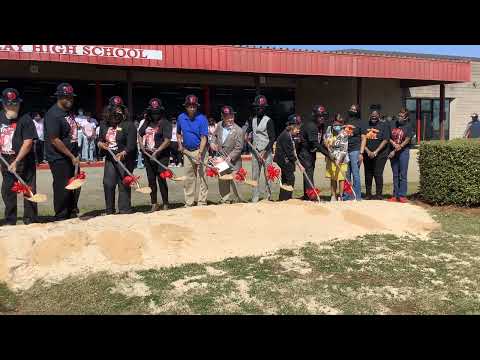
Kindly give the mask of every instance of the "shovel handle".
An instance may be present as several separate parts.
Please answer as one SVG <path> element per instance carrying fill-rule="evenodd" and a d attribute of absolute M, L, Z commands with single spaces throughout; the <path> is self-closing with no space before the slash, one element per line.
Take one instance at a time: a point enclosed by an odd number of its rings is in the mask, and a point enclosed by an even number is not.
<path fill-rule="evenodd" d="M 25 181 L 14 171 L 7 170 L 10 172 L 15 176 L 20 183 L 28 188 L 29 188 Z M 2 155 L 0 153 L 0 160 L 4 163 L 8 170 L 9 165 L 10 165 Z M 32 191 L 30 191 L 30 195 L 32 196 L 34 195 Z"/>
<path fill-rule="evenodd" d="M 313 183 L 309 177 L 306 173 L 305 169 L 299 166 L 299 162 L 297 160 L 296 164 L 298 168 L 299 167 L 301 169 L 302 173 L 307 180 L 307 181 L 313 190 L 315 190 Z M 316 194 L 316 195 L 318 202 L 321 202 L 320 198 L 318 194 Z"/>
<path fill-rule="evenodd" d="M 170 169 L 159 161 L 157 158 L 145 151 L 142 152 L 149 158 L 156 163 L 165 170 L 169 171 Z"/>
<path fill-rule="evenodd" d="M 126 167 L 122 162 L 118 160 L 113 152 L 110 148 L 107 148 L 107 150 L 110 154 L 116 163 L 120 165 L 120 166 L 129 176 L 134 177 L 133 175 Z M 140 188 L 140 187 L 137 180 L 135 182 L 138 188 Z"/>

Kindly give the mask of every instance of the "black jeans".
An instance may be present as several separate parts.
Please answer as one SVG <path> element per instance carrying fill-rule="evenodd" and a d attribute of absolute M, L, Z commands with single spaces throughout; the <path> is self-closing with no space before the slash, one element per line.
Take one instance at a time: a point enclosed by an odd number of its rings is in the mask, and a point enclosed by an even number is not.
<path fill-rule="evenodd" d="M 289 185 L 293 187 L 295 183 L 295 165 L 290 163 L 288 164 L 280 164 L 281 163 L 278 164 L 281 169 L 281 180 L 283 185 Z M 280 187 L 279 200 L 279 201 L 283 201 L 288 200 L 292 198 L 293 192 L 287 191 L 281 188 Z"/>
<path fill-rule="evenodd" d="M 366 190 L 366 195 L 371 197 L 372 191 L 373 178 L 375 179 L 376 191 L 376 196 L 381 196 L 383 192 L 383 174 L 387 159 L 388 154 L 385 152 L 372 159 L 370 159 L 367 154 L 364 157 L 365 184 Z"/>
<path fill-rule="evenodd" d="M 301 164 L 305 169 L 305 173 L 307 174 L 310 179 L 312 183 L 313 186 L 314 184 L 314 174 L 316 158 L 316 152 L 312 153 L 302 152 L 299 155 L 299 160 Z M 312 187 L 304 175 L 303 177 L 304 195 L 303 199 L 306 200 L 310 200 L 307 194 L 307 190 Z"/>
<path fill-rule="evenodd" d="M 55 221 L 69 219 L 75 211 L 76 205 L 77 204 L 80 191 L 79 189 L 74 191 L 65 189 L 68 183 L 68 180 L 74 176 L 75 168 L 70 159 L 65 158 L 49 162 L 49 164 L 53 179 L 53 196 L 55 216 Z"/>
<path fill-rule="evenodd" d="M 148 184 L 152 191 L 150 195 L 151 199 L 151 204 L 157 204 L 157 181 L 158 183 L 158 187 L 160 191 L 164 206 L 165 205 L 169 204 L 168 197 L 168 189 L 167 180 L 159 177 L 159 174 L 165 170 L 158 165 L 158 164 L 153 161 L 146 155 L 144 160 L 147 174 Z M 168 167 L 169 161 L 169 157 L 164 157 L 158 159 L 162 164 Z"/>
<path fill-rule="evenodd" d="M 171 142 L 170 145 L 171 152 L 173 160 L 173 162 L 176 164 L 174 165 L 182 164 L 183 166 L 183 158 L 182 154 L 178 151 L 178 142 Z"/>
<path fill-rule="evenodd" d="M 1 192 L 5 207 L 5 222 L 10 225 L 15 225 L 17 221 L 17 193 L 10 190 L 17 180 L 15 176 L 7 170 L 7 167 L 1 162 L 1 171 L 3 179 L 2 183 Z M 36 167 L 34 158 L 30 156 L 28 159 L 23 160 L 17 164 L 17 173 L 32 189 L 33 193 L 36 193 Z M 38 221 L 38 211 L 37 204 L 27 200 L 24 197 L 24 210 L 23 223 L 28 224 Z M 9 164 L 14 160 L 15 156 L 13 155 L 3 155 Z"/>
<path fill-rule="evenodd" d="M 126 174 L 122 168 L 113 160 L 108 155 L 105 159 L 103 183 L 106 207 L 106 213 L 109 215 L 115 213 L 115 192 L 117 185 L 119 190 L 118 203 L 119 213 L 122 214 L 131 212 L 131 188 L 123 184 L 123 179 Z M 125 162 L 128 170 L 132 173 L 136 163 L 129 158 Z"/>

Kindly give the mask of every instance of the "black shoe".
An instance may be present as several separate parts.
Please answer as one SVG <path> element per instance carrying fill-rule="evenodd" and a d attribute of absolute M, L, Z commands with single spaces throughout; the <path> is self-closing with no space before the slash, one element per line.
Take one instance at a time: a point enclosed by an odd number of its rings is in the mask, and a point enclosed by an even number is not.
<path fill-rule="evenodd" d="M 374 199 L 377 200 L 383 200 L 383 195 L 378 195 L 378 194 L 374 196 Z"/>
<path fill-rule="evenodd" d="M 131 214 L 135 213 L 135 210 L 133 209 L 128 209 L 130 210 L 120 211 L 119 210 L 119 214 Z"/>
<path fill-rule="evenodd" d="M 38 219 L 32 219 L 26 218 L 28 219 L 23 219 L 23 223 L 26 225 L 35 224 L 33 223 L 38 223 Z"/>

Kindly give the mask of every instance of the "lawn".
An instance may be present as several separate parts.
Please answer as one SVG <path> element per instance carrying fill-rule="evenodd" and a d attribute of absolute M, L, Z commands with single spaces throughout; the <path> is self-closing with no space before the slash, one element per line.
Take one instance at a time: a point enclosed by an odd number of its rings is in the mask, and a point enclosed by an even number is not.
<path fill-rule="evenodd" d="M 319 245 L 311 244 L 292 250 L 282 250 L 260 257 L 230 258 L 219 262 L 204 264 L 190 264 L 157 270 L 149 270 L 115 275 L 100 273 L 81 278 L 68 278 L 57 284 L 37 283 L 28 290 L 13 293 L 0 283 L 0 312 L 10 314 L 310 314 L 480 314 L 480 209 L 437 208 L 429 207 L 429 211 L 442 225 L 442 229 L 423 239 L 409 236 L 371 235 L 349 240 L 339 240 Z"/>

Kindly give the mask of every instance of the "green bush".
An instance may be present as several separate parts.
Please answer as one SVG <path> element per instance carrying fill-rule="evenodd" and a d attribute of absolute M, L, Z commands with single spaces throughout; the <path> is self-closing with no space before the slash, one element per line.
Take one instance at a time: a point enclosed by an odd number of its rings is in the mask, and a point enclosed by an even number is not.
<path fill-rule="evenodd" d="M 421 142 L 419 147 L 420 193 L 424 200 L 431 203 L 439 205 L 444 205 L 475 206 L 480 205 L 480 141 L 476 140 L 469 140 L 460 139 L 448 141 L 437 141 Z"/>

